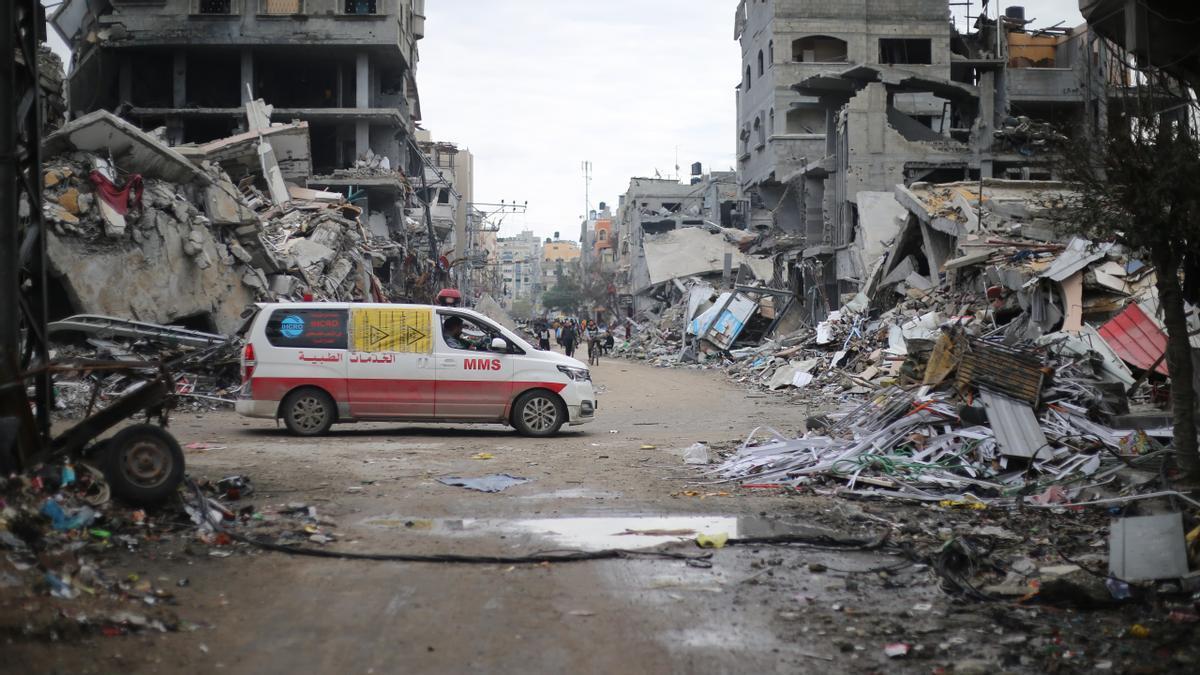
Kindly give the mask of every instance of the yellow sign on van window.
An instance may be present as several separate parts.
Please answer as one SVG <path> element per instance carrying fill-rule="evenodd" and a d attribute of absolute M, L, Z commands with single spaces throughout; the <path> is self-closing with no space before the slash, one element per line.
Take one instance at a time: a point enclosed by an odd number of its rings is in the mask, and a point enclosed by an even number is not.
<path fill-rule="evenodd" d="M 432 352 L 432 310 L 427 308 L 355 308 L 351 315 L 353 351 L 370 353 L 387 352 L 428 354 Z"/>

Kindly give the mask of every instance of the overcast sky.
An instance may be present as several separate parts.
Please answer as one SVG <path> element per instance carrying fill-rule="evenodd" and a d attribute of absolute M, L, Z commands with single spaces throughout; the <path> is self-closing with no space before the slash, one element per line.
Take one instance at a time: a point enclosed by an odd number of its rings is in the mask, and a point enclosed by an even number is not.
<path fill-rule="evenodd" d="M 585 201 L 581 161 L 592 161 L 591 204 L 616 203 L 632 176 L 675 175 L 677 146 L 680 170 L 685 175 L 693 161 L 701 161 L 707 170 L 733 169 L 736 127 L 734 88 L 739 80 L 740 50 L 733 37 L 734 0 L 426 0 L 427 23 L 418 72 L 424 125 L 437 138 L 468 146 L 476 156 L 475 192 L 477 201 L 529 200 L 528 214 L 505 219 L 502 235 L 528 227 L 544 237 L 561 230 L 563 238 L 577 238 Z M 1077 0 L 1033 0 L 1023 3 L 1040 27 L 1066 19 L 1066 25 L 1082 24 Z"/>
<path fill-rule="evenodd" d="M 418 81 L 425 127 L 438 139 L 469 147 L 476 156 L 475 194 L 478 202 L 529 201 L 528 213 L 508 216 L 503 225 L 504 236 L 528 227 L 544 238 L 559 230 L 564 238 L 577 238 L 586 203 L 581 162 L 592 162 L 591 203 L 616 203 L 632 176 L 676 175 L 676 156 L 683 175 L 696 160 L 708 171 L 733 169 L 736 126 L 734 88 L 740 77 L 740 51 L 733 37 L 734 0 L 427 0 L 426 38 L 421 42 Z M 1003 5 L 1023 4 L 1036 26 L 1081 24 L 1077 0 L 992 0 Z"/>

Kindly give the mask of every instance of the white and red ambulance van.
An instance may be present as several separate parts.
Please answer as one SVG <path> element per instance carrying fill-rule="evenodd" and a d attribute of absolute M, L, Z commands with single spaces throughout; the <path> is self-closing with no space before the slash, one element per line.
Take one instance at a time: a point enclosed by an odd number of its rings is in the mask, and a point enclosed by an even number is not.
<path fill-rule="evenodd" d="M 582 362 L 553 352 L 539 351 L 517 335 L 476 312 L 456 307 L 336 303 L 279 303 L 260 305 L 246 332 L 242 360 L 243 387 L 235 408 L 243 416 L 283 420 L 292 433 L 307 436 L 324 435 L 335 422 L 382 421 L 507 423 L 526 436 L 550 436 L 564 424 L 577 425 L 594 420 L 597 404 L 588 368 Z"/>

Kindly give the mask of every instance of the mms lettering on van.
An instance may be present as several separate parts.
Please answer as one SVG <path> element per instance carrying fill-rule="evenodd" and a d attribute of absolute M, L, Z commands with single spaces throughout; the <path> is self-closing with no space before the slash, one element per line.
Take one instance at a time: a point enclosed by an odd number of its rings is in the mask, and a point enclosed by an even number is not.
<path fill-rule="evenodd" d="M 464 359 L 464 370 L 481 370 L 500 371 L 502 367 L 501 361 L 497 359 Z"/>
<path fill-rule="evenodd" d="M 294 315 L 287 315 L 282 321 L 280 327 L 280 332 L 285 338 L 294 339 L 299 337 L 304 334 L 305 328 L 304 320 L 300 316 Z"/>

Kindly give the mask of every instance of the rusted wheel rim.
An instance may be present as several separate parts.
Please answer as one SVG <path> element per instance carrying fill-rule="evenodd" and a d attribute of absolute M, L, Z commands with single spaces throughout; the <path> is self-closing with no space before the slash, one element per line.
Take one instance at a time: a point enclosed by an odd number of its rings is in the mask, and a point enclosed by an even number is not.
<path fill-rule="evenodd" d="M 144 488 L 154 488 L 164 483 L 170 475 L 173 462 L 169 448 L 162 443 L 151 439 L 138 439 L 123 450 L 122 467 L 127 478 L 132 482 Z"/>

